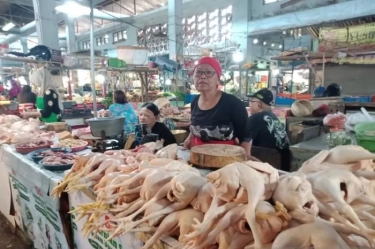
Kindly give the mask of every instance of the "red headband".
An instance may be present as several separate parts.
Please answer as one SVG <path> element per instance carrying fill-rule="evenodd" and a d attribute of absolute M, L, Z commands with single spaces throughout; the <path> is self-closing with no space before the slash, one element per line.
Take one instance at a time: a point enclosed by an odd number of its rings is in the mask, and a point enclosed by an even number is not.
<path fill-rule="evenodd" d="M 209 65 L 212 67 L 213 67 L 217 74 L 218 78 L 219 79 L 220 79 L 222 72 L 221 66 L 219 62 L 219 61 L 212 57 L 202 57 L 198 62 L 197 66 L 200 65 L 204 64 Z"/>

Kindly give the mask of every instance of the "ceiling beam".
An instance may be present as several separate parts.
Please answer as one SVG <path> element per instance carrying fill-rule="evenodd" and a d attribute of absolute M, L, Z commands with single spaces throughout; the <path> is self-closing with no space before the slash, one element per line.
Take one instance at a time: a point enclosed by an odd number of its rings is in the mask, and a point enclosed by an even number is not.
<path fill-rule="evenodd" d="M 33 2 L 29 0 L 0 0 L 0 2 L 4 2 L 14 4 L 26 6 L 31 7 L 33 7 Z"/>

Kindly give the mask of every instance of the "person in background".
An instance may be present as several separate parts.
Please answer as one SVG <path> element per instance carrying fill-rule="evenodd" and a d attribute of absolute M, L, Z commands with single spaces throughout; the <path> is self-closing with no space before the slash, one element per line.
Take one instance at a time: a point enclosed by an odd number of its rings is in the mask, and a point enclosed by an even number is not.
<path fill-rule="evenodd" d="M 56 122 L 60 119 L 59 116 L 63 108 L 62 102 L 62 98 L 57 88 L 58 88 L 55 81 L 52 81 L 52 77 L 49 71 L 43 67 L 42 67 L 32 72 L 31 73 L 30 81 L 38 88 L 37 100 L 36 103 L 37 107 L 40 111 L 41 120 L 47 123 Z"/>
<path fill-rule="evenodd" d="M 204 57 L 199 60 L 197 65 L 194 70 L 194 82 L 195 88 L 201 93 L 191 102 L 191 120 L 190 133 L 184 144 L 184 148 L 190 148 L 194 146 L 205 144 L 218 144 L 239 145 L 243 147 L 250 158 L 250 139 L 246 137 L 245 131 L 248 116 L 247 111 L 242 101 L 236 97 L 221 91 L 218 88 L 222 71 L 220 64 L 217 60 L 211 57 Z"/>
<path fill-rule="evenodd" d="M 9 100 L 13 100 L 17 98 L 18 94 L 22 91 L 22 89 L 19 84 L 16 80 L 12 79 L 11 82 L 11 87 L 8 94 L 9 94 Z"/>
<path fill-rule="evenodd" d="M 114 104 L 110 105 L 109 110 L 112 115 L 116 117 L 125 117 L 125 119 L 124 130 L 126 134 L 132 133 L 135 131 L 135 127 L 138 123 L 138 118 L 136 113 L 133 107 L 130 103 L 128 103 L 125 93 L 121 90 L 115 90 L 113 96 L 113 100 Z"/>
<path fill-rule="evenodd" d="M 336 83 L 332 83 L 328 85 L 326 91 L 327 97 L 337 97 L 341 96 L 341 91 L 342 89 L 340 85 Z"/>
<path fill-rule="evenodd" d="M 168 145 L 176 143 L 176 140 L 174 136 L 168 128 L 164 123 L 158 122 L 160 112 L 157 106 L 153 103 L 144 103 L 141 108 L 139 112 L 139 120 L 140 124 L 146 124 L 148 129 L 149 133 L 151 133 L 159 135 L 159 140 L 164 140 L 164 142 L 163 146 L 168 146 Z"/>
<path fill-rule="evenodd" d="M 158 108 L 160 112 L 160 113 L 159 117 L 161 122 L 165 124 L 170 130 L 174 130 L 176 128 L 188 127 L 190 124 L 191 123 L 176 122 L 169 118 L 167 118 L 167 116 L 173 114 L 171 109 L 170 102 L 167 98 L 162 97 L 155 100 L 154 103 Z"/>
<path fill-rule="evenodd" d="M 21 104 L 27 104 L 32 103 L 35 107 L 37 99 L 37 95 L 34 93 L 33 93 L 31 88 L 29 85 L 25 85 L 22 90 L 21 93 L 18 94 L 17 99 L 18 103 Z"/>
<path fill-rule="evenodd" d="M 275 114 L 270 110 L 273 103 L 273 96 L 271 91 L 267 89 L 261 89 L 250 97 L 250 109 L 251 115 L 248 119 L 246 133 L 246 137 L 251 138 L 251 146 L 259 147 L 278 150 L 281 155 L 282 170 L 289 171 L 290 162 L 289 140 L 284 125 L 279 120 Z"/>

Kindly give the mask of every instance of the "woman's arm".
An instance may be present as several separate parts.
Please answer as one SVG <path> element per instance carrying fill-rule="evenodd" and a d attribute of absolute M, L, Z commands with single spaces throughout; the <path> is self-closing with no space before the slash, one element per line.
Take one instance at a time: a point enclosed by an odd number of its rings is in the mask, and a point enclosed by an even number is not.
<path fill-rule="evenodd" d="M 176 143 L 176 140 L 174 136 L 171 132 L 166 126 L 165 124 L 157 122 L 155 125 L 157 126 L 155 130 L 155 131 L 159 136 L 159 140 L 164 139 L 164 146 L 165 146 Z"/>
<path fill-rule="evenodd" d="M 190 126 L 191 122 L 174 122 L 175 126 L 175 128 L 186 128 Z"/>

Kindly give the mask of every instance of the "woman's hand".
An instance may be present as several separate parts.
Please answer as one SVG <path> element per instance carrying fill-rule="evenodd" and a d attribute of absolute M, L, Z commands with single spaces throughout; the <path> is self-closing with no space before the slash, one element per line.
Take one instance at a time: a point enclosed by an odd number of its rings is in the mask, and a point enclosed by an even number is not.
<path fill-rule="evenodd" d="M 183 148 L 183 150 L 187 150 L 190 149 L 191 141 L 191 135 L 187 136 L 189 137 L 184 141 Z"/>

